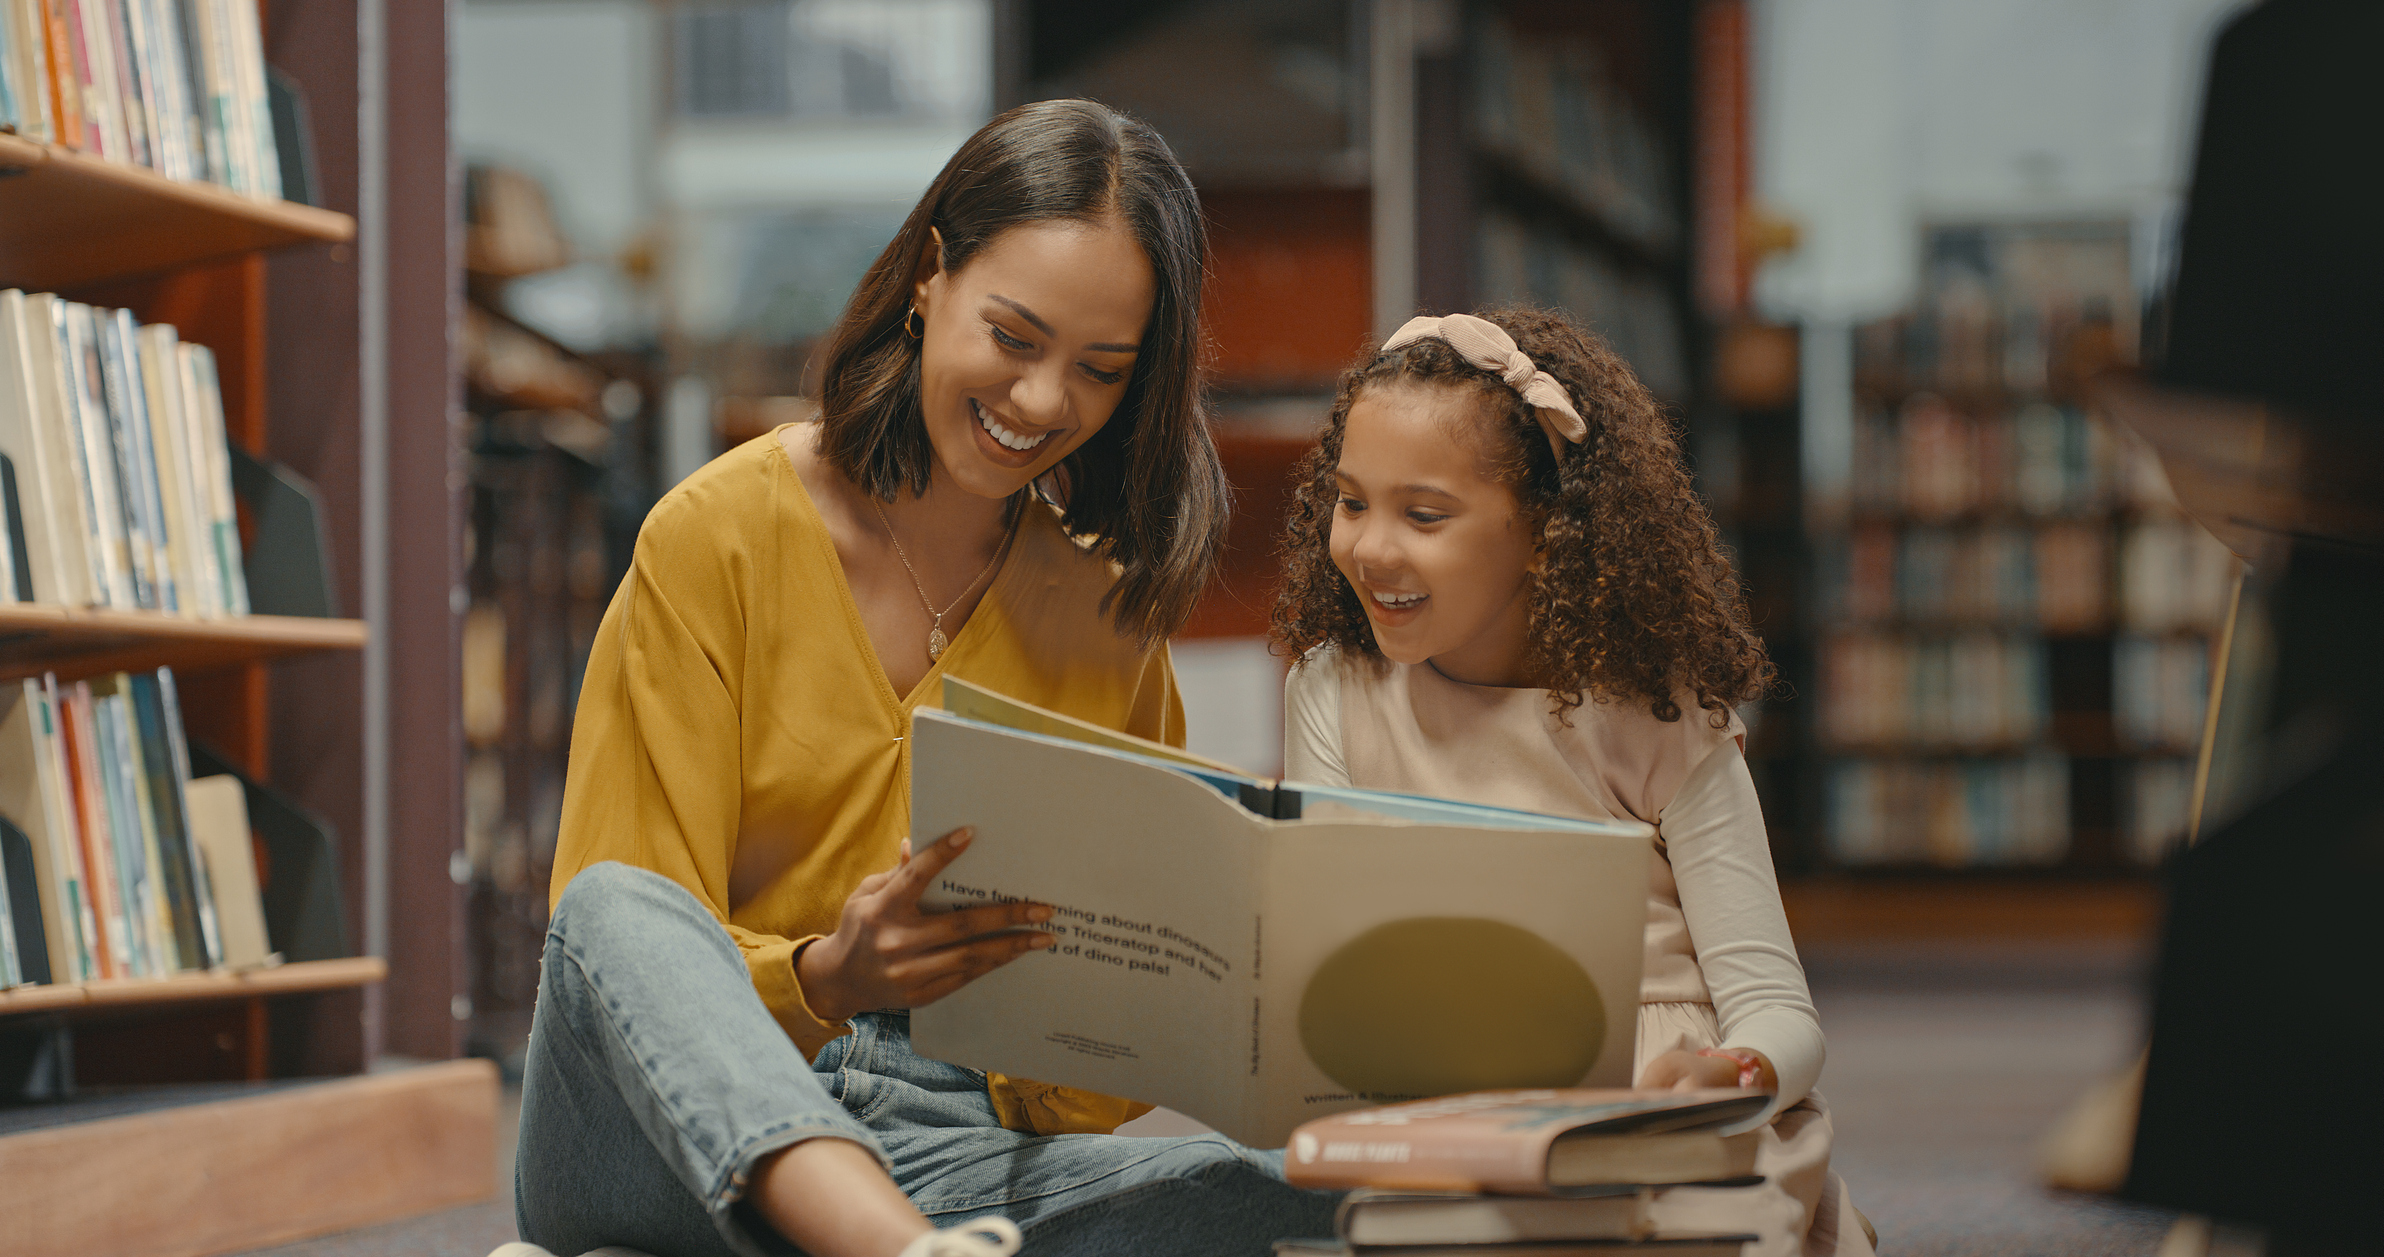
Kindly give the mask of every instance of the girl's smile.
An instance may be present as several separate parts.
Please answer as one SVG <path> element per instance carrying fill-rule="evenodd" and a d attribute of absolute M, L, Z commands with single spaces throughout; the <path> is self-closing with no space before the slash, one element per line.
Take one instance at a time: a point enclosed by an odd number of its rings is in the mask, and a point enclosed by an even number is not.
<path fill-rule="evenodd" d="M 1430 663 L 1453 679 L 1483 685 L 1527 685 L 1527 639 L 1535 531 L 1523 516 L 1512 491 L 1492 478 L 1467 430 L 1475 421 L 1479 398 L 1469 390 L 1425 385 L 1368 389 L 1350 405 L 1336 470 L 1338 497 L 1329 540 L 1333 561 L 1358 597 L 1383 655 L 1402 664 Z"/>

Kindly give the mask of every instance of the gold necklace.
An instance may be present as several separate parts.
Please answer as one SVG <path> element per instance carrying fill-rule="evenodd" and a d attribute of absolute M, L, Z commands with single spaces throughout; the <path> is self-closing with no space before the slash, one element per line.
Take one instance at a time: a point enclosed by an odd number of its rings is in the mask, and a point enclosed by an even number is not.
<path fill-rule="evenodd" d="M 959 602 L 966 599 L 995 567 L 1005 553 L 1016 522 L 1016 513 L 1005 527 L 1004 536 L 994 555 L 956 598 L 940 612 L 933 606 L 915 569 L 910 562 L 878 500 L 872 495 L 869 499 L 896 551 L 898 559 L 910 577 L 925 609 L 934 620 L 926 644 L 932 664 L 949 647 L 949 640 L 941 629 L 941 622 Z"/>

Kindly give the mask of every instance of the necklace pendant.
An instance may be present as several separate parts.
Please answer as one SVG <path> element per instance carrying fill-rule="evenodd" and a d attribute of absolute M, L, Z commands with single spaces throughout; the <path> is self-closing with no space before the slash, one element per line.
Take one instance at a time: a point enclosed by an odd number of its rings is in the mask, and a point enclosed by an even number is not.
<path fill-rule="evenodd" d="M 949 644 L 948 640 L 939 627 L 931 629 L 927 642 L 927 650 L 932 662 L 940 659 L 941 654 L 946 650 Z"/>

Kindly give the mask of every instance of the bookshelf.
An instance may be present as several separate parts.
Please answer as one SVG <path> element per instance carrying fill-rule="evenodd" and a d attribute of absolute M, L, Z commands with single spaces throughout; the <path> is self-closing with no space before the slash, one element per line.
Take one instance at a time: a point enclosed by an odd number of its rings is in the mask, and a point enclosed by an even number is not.
<path fill-rule="evenodd" d="M 1800 620 L 1800 742 L 1774 749 L 1779 774 L 1797 777 L 1794 864 L 1811 871 L 2127 877 L 2158 862 L 2184 831 L 2209 684 L 2212 640 L 2226 613 L 2238 566 L 2222 546 L 2181 515 L 2151 454 L 2092 408 L 2086 382 L 2130 353 L 2134 332 L 2122 223 L 1943 224 L 1924 233 L 1929 283 L 1917 308 L 1854 330 L 1852 431 L 1844 487 L 1805 515 L 1812 549 Z"/>
<path fill-rule="evenodd" d="M 333 210 L 246 197 L 212 184 L 172 179 L 150 169 L 0 134 L 0 285 L 131 311 L 140 323 L 167 323 L 215 354 L 226 434 L 233 443 L 261 456 L 267 448 L 268 252 L 308 247 L 344 247 L 357 236 L 356 220 Z M 387 977 L 385 960 L 363 957 L 306 961 L 239 972 L 217 970 L 18 987 L 0 993 L 0 1035 L 50 1035 L 87 1022 L 93 1033 L 69 1039 L 84 1082 L 131 1083 L 215 1077 L 253 1080 L 288 1072 L 341 1072 L 361 1067 L 365 1053 L 336 1027 L 338 1015 L 317 997 L 356 992 Z M 297 656 L 354 654 L 366 647 L 368 632 L 362 620 L 259 615 L 202 618 L 165 612 L 0 602 L 0 681 L 54 673 L 63 681 L 172 667 L 183 692 L 187 735 L 258 779 L 270 778 L 275 694 L 268 663 Z M 227 1005 L 238 1007 L 235 1048 L 219 1053 L 176 1050 L 214 1035 Z M 267 1051 L 276 1040 L 295 1050 Z"/>
<path fill-rule="evenodd" d="M 347 215 L 309 206 L 255 200 L 214 185 L 174 180 L 146 169 L 0 133 L 0 275 L 27 291 L 64 290 L 306 243 L 343 243 L 354 239 L 355 221 Z"/>
<path fill-rule="evenodd" d="M 195 671 L 259 663 L 316 651 L 360 651 L 366 643 L 366 626 L 358 620 L 264 615 L 206 620 L 139 611 L 121 611 L 25 603 L 0 603 L 0 682 L 53 672 L 63 679 L 167 667 Z"/>

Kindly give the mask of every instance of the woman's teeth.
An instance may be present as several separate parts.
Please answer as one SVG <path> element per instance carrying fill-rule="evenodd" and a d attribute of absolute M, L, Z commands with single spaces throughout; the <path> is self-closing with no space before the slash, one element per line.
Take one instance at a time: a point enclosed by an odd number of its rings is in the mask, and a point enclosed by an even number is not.
<path fill-rule="evenodd" d="M 1379 606 L 1389 610 L 1401 610 L 1413 607 L 1421 603 L 1428 595 L 1420 593 L 1402 594 L 1394 595 L 1377 593 L 1372 596 Z"/>
<path fill-rule="evenodd" d="M 980 404 L 971 399 L 970 404 L 984 430 L 1004 447 L 1021 452 L 1035 448 L 1051 435 L 1052 429 L 1030 438 L 1019 434 L 1002 425 Z"/>

